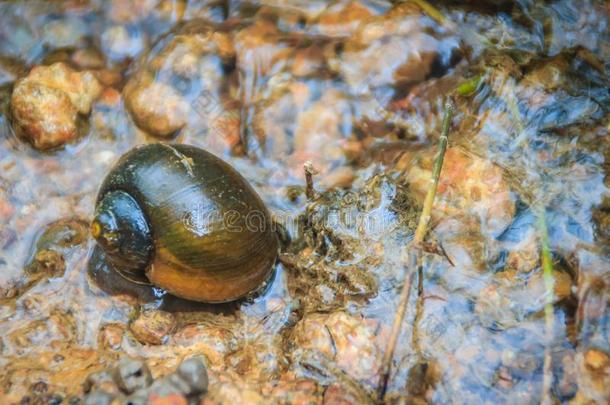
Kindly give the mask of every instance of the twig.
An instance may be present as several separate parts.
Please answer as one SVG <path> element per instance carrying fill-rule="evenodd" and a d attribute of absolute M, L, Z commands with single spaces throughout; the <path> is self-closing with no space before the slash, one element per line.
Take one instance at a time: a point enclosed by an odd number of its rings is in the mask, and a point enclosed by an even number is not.
<path fill-rule="evenodd" d="M 393 323 L 389 341 L 386 351 L 385 351 L 380 372 L 380 380 L 378 386 L 378 400 L 382 401 L 385 395 L 391 369 L 391 365 L 396 344 L 401 327 L 405 314 L 412 284 L 415 272 L 407 269 L 407 274 L 403 286 L 396 314 Z"/>
<path fill-rule="evenodd" d="M 441 135 L 439 139 L 439 149 L 435 161 L 432 173 L 431 183 L 424 201 L 423 207 L 413 241 L 414 244 L 419 245 L 424 239 L 431 216 L 431 212 L 443 163 L 448 141 L 448 135 L 449 127 L 453 110 L 453 104 L 449 102 L 445 104 L 444 115 L 442 124 Z"/>
<path fill-rule="evenodd" d="M 311 161 L 306 161 L 303 166 L 304 168 L 306 183 L 306 195 L 307 199 L 311 201 L 315 198 L 315 193 L 313 183 L 313 176 L 316 172 L 316 171 Z"/>
<path fill-rule="evenodd" d="M 553 404 L 551 391 L 553 379 L 551 349 L 554 333 L 554 311 L 553 307 L 554 295 L 554 282 L 552 257 L 549 245 L 548 230 L 545 215 L 545 209 L 540 209 L 538 216 L 538 223 L 540 235 L 542 270 L 543 268 L 543 277 L 546 291 L 545 294 L 546 299 L 544 311 L 545 315 L 545 346 L 543 370 L 543 388 L 541 405 L 549 405 Z"/>
<path fill-rule="evenodd" d="M 447 146 L 449 128 L 453 111 L 453 104 L 448 101 L 445 105 L 438 153 L 436 157 L 432 173 L 431 183 L 426 196 L 414 238 L 410 246 L 417 246 L 421 244 L 425 236 L 428 224 L 430 220 L 433 203 Z M 387 348 L 384 354 L 378 387 L 378 400 L 382 401 L 385 395 L 391 370 L 392 361 L 398 338 L 406 311 L 412 283 L 415 272 L 407 268 L 407 272 L 401 293 L 398 308 L 393 323 Z M 417 267 L 417 263 L 413 266 L 409 268 Z"/>
<path fill-rule="evenodd" d="M 425 0 L 409 0 L 409 2 L 416 4 L 420 8 L 434 20 L 438 23 L 442 25 L 450 25 L 447 18 L 440 11 Z"/>
<path fill-rule="evenodd" d="M 421 353 L 421 348 L 419 340 L 419 321 L 422 315 L 424 306 L 424 301 L 423 297 L 424 293 L 423 280 L 423 259 L 422 255 L 418 255 L 417 262 L 417 293 L 416 308 L 413 323 L 412 337 L 411 337 L 413 353 L 414 352 L 418 354 Z"/>

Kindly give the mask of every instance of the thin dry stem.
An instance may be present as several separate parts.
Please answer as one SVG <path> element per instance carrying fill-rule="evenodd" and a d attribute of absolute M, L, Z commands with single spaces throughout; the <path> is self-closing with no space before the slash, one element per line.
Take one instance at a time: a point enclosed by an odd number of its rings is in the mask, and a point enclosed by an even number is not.
<path fill-rule="evenodd" d="M 543 388 L 541 405 L 549 405 L 553 404 L 551 391 L 553 379 L 551 350 L 554 332 L 554 312 L 553 308 L 554 294 L 554 282 L 552 258 L 549 244 L 548 233 L 544 209 L 541 209 L 538 214 L 538 222 L 540 235 L 542 270 L 543 268 L 543 277 L 546 291 L 545 293 L 546 299 L 544 311 L 545 315 L 545 348 L 543 370 Z"/>
<path fill-rule="evenodd" d="M 441 135 L 439 139 L 439 149 L 435 161 L 432 173 L 431 183 L 428 189 L 424 202 L 418 225 L 415 234 L 413 242 L 417 245 L 421 243 L 424 239 L 431 216 L 432 208 L 437 189 L 448 141 L 448 134 L 450 122 L 453 111 L 453 105 L 450 103 L 446 103 L 444 111 L 444 115 L 442 125 Z"/>
<path fill-rule="evenodd" d="M 431 4 L 425 0 L 409 0 L 409 2 L 416 4 L 420 8 L 430 17 L 438 23 L 442 25 L 450 26 L 452 23 L 446 16 Z"/>
<path fill-rule="evenodd" d="M 304 165 L 304 169 L 306 182 L 306 195 L 307 199 L 311 201 L 315 198 L 315 194 L 313 182 L 313 176 L 316 172 L 316 171 L 311 161 L 307 161 Z"/>
<path fill-rule="evenodd" d="M 391 370 L 391 365 L 394 352 L 401 327 L 406 311 L 409 297 L 415 273 L 415 272 L 407 270 L 407 274 L 403 285 L 397 310 L 393 323 L 388 345 L 383 357 L 382 366 L 378 388 L 378 400 L 382 401 L 385 395 L 387 389 L 387 385 L 389 381 L 389 377 Z"/>
<path fill-rule="evenodd" d="M 434 164 L 430 186 L 429 186 L 413 241 L 411 242 L 410 247 L 419 246 L 422 242 L 426 234 L 428 224 L 430 220 L 432 208 L 447 146 L 449 128 L 453 111 L 453 105 L 450 101 L 445 104 L 441 133 L 439 140 L 439 150 Z M 378 387 L 378 400 L 382 401 L 385 396 L 391 370 L 392 360 L 407 308 L 411 287 L 415 272 L 407 268 L 405 279 L 401 293 L 398 308 L 393 323 L 387 348 L 384 354 Z M 412 269 L 418 265 L 416 264 L 409 267 Z"/>

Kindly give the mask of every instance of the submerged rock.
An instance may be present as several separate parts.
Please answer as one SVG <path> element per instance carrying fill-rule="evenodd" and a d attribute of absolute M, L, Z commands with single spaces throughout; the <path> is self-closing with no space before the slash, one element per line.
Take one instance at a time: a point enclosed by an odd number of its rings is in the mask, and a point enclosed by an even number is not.
<path fill-rule="evenodd" d="M 102 89 L 96 78 L 89 72 L 77 72 L 62 63 L 56 63 L 49 66 L 37 66 L 27 76 L 16 83 L 11 99 L 11 109 L 14 122 L 14 127 L 17 134 L 30 142 L 35 148 L 44 150 L 58 147 L 74 140 L 78 135 L 78 115 L 89 115 L 93 101 L 100 95 Z"/>
<path fill-rule="evenodd" d="M 126 107 L 137 126 L 152 135 L 163 138 L 173 137 L 179 132 L 186 132 L 192 135 L 213 132 L 221 138 L 229 137 L 234 128 L 227 124 L 227 119 L 238 120 L 239 116 L 234 110 L 236 105 L 229 93 L 231 80 L 226 73 L 234 62 L 235 54 L 229 33 L 200 20 L 194 20 L 177 31 L 171 34 L 152 49 L 141 65 L 130 78 L 123 91 Z"/>
<path fill-rule="evenodd" d="M 201 405 L 221 405 L 235 403 L 243 404 L 260 405 L 267 403 L 262 395 L 257 392 L 257 390 L 242 382 L 236 381 L 222 381 L 210 387 L 208 394 L 201 400 Z"/>
<path fill-rule="evenodd" d="M 369 322 L 364 318 L 350 315 L 344 312 L 334 312 L 329 314 L 311 314 L 302 319 L 293 329 L 289 345 L 294 348 L 293 356 L 298 356 L 299 351 L 310 350 L 320 353 L 328 358 L 333 360 L 334 364 L 355 380 L 365 385 L 374 386 L 377 381 L 378 374 L 381 364 L 381 350 L 377 345 L 375 332 L 376 326 L 375 322 Z"/>
<path fill-rule="evenodd" d="M 386 13 L 361 22 L 354 34 L 345 44 L 339 56 L 332 64 L 356 93 L 366 93 L 368 89 L 388 85 L 399 85 L 416 83 L 424 80 L 430 75 L 439 73 L 433 71 L 438 67 L 445 69 L 453 63 L 454 55 L 458 53 L 458 39 L 423 14 L 418 7 L 410 3 L 403 3 L 397 5 Z"/>
<path fill-rule="evenodd" d="M 198 353 L 205 355 L 211 368 L 222 368 L 224 365 L 224 357 L 237 349 L 238 341 L 234 331 L 225 326 L 213 323 L 202 322 L 198 323 L 189 324 L 179 327 L 173 334 L 169 343 L 173 345 L 190 347 L 196 349 Z"/>
<path fill-rule="evenodd" d="M 608 384 L 610 384 L 610 358 L 608 352 L 595 347 L 585 348 L 577 354 L 576 358 L 577 370 L 577 379 L 579 388 L 573 403 L 607 403 L 610 399 L 610 394 L 608 390 Z"/>
<path fill-rule="evenodd" d="M 30 288 L 35 284 L 51 278 L 56 278 L 64 276 L 67 265 L 72 258 L 78 247 L 82 245 L 87 239 L 87 224 L 79 219 L 62 219 L 46 225 L 39 233 L 32 246 L 30 256 L 24 265 L 24 277 L 12 281 L 13 294 L 19 294 Z M 5 290 L 4 283 L 0 281 L 0 290 Z"/>
<path fill-rule="evenodd" d="M 150 371 L 144 362 L 130 359 L 122 359 L 116 368 L 114 378 L 120 389 L 126 394 L 130 394 L 136 391 L 150 386 L 153 380 Z"/>
<path fill-rule="evenodd" d="M 287 362 L 284 354 L 281 349 L 281 336 L 277 335 L 269 336 L 265 335 L 254 339 L 246 341 L 239 350 L 227 356 L 225 360 L 226 364 L 250 382 L 266 382 L 277 378 Z"/>
<path fill-rule="evenodd" d="M 151 311 L 145 311 L 140 314 L 137 319 L 132 322 L 130 326 L 130 329 L 136 339 L 143 344 L 158 345 L 165 343 L 169 338 L 170 333 L 174 330 L 176 323 L 175 317 L 170 313 L 158 310 Z"/>
<path fill-rule="evenodd" d="M 352 138 L 351 110 L 352 106 L 347 94 L 331 82 L 315 83 L 295 80 L 288 83 L 281 83 L 270 88 L 270 97 L 261 100 L 256 106 L 252 130 L 260 146 L 260 155 L 285 162 L 290 171 L 289 175 L 298 178 L 303 178 L 303 164 L 307 161 L 311 161 L 322 179 L 331 174 L 333 168 L 345 163 L 349 159 L 347 145 Z"/>
<path fill-rule="evenodd" d="M 479 222 L 481 231 L 485 234 L 496 236 L 503 232 L 512 221 L 515 211 L 515 203 L 511 190 L 502 170 L 491 161 L 474 155 L 457 147 L 452 147 L 447 150 L 438 186 L 437 195 L 432 213 L 434 219 L 440 220 L 444 217 L 452 217 L 463 218 L 467 221 L 474 217 Z M 420 154 L 417 158 L 417 163 L 410 167 L 406 174 L 408 181 L 416 196 L 422 201 L 427 191 L 431 174 L 433 161 L 436 151 L 435 149 L 425 154 Z"/>
<path fill-rule="evenodd" d="M 135 404 L 163 403 L 180 404 L 198 403 L 200 396 L 206 393 L 208 388 L 208 377 L 204 359 L 200 357 L 192 357 L 183 361 L 174 372 L 158 378 L 153 379 L 147 365 L 143 362 L 126 358 L 122 359 L 116 368 L 109 369 L 94 373 L 89 376 L 83 388 L 86 394 L 84 398 L 84 404 L 113 403 L 117 402 Z"/>

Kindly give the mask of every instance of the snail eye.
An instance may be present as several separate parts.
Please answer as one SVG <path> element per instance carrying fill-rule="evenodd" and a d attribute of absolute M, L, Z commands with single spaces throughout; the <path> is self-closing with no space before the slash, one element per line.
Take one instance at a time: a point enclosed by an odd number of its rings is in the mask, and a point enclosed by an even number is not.
<path fill-rule="evenodd" d="M 108 252 L 114 252 L 118 251 L 121 245 L 121 234 L 117 226 L 116 222 L 112 216 L 102 214 L 95 219 L 91 224 L 90 229 L 91 235 L 101 244 L 105 247 Z"/>
<path fill-rule="evenodd" d="M 90 231 L 93 237 L 93 238 L 98 239 L 100 238 L 102 232 L 102 228 L 99 222 L 95 220 L 94 220 L 91 225 Z"/>

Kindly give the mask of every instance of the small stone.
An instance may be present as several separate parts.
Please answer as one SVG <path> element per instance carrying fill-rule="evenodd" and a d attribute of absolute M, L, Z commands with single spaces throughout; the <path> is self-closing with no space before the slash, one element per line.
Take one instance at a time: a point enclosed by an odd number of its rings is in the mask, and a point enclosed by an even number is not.
<path fill-rule="evenodd" d="M 88 376 L 83 384 L 83 390 L 85 393 L 96 392 L 103 392 L 109 394 L 115 395 L 119 393 L 119 389 L 114 379 L 112 372 L 108 370 L 102 370 L 97 372 L 93 373 Z"/>
<path fill-rule="evenodd" d="M 100 95 L 102 88 L 93 74 L 87 71 L 83 72 L 79 72 L 72 69 L 63 63 L 56 63 L 49 66 L 39 66 L 32 69 L 26 80 L 41 84 L 43 86 L 48 88 L 60 90 L 68 96 L 71 102 L 80 114 L 89 114 L 94 100 Z"/>
<path fill-rule="evenodd" d="M 337 383 L 333 383 L 328 387 L 324 393 L 323 400 L 323 405 L 347 405 L 363 403 L 362 402 L 360 397 L 359 399 L 357 394 L 343 385 Z"/>
<path fill-rule="evenodd" d="M 298 51 L 296 53 L 293 60 L 291 72 L 296 77 L 303 77 L 312 76 L 318 74 L 324 67 L 325 60 L 321 48 L 312 46 Z"/>
<path fill-rule="evenodd" d="M 152 405 L 186 405 L 190 402 L 185 397 L 178 394 L 171 394 L 164 396 L 150 396 L 148 403 Z"/>
<path fill-rule="evenodd" d="M 87 227 L 85 223 L 77 219 L 61 219 L 45 226 L 43 233 L 36 239 L 34 247 L 34 254 L 25 266 L 26 273 L 29 277 L 29 282 L 34 282 L 42 279 L 46 277 L 62 277 L 66 268 L 66 256 L 70 254 L 72 248 L 83 243 L 87 238 Z"/>
<path fill-rule="evenodd" d="M 107 9 L 106 14 L 107 18 L 112 21 L 124 23 L 133 23 L 144 19 L 148 17 L 158 5 L 160 2 L 157 0 L 136 0 L 132 1 L 116 0 L 109 0 L 106 5 Z"/>
<path fill-rule="evenodd" d="M 577 378 L 577 365 L 575 362 L 575 352 L 570 349 L 563 357 L 561 361 L 562 372 L 561 377 L 557 383 L 557 389 L 560 399 L 565 398 L 573 398 L 578 389 Z"/>
<path fill-rule="evenodd" d="M 224 366 L 224 359 L 227 354 L 233 352 L 238 349 L 237 339 L 231 329 L 210 323 L 198 323 L 183 326 L 173 334 L 169 344 L 181 347 L 188 347 L 194 350 L 205 355 L 208 361 L 208 366 L 213 369 Z"/>
<path fill-rule="evenodd" d="M 140 342 L 144 344 L 158 345 L 162 344 L 167 340 L 169 335 L 176 326 L 176 322 L 174 316 L 170 313 L 163 311 L 155 310 L 142 312 L 138 318 L 130 324 L 130 329 L 136 339 Z"/>
<path fill-rule="evenodd" d="M 168 85 L 154 81 L 147 74 L 143 74 L 129 81 L 124 90 L 124 97 L 126 106 L 135 122 L 139 127 L 153 135 L 161 137 L 170 137 L 186 125 L 190 109 L 189 104 L 175 89 Z"/>
<path fill-rule="evenodd" d="M 177 370 L 178 375 L 185 381 L 188 383 L 191 389 L 191 393 L 196 394 L 200 394 L 206 392 L 208 387 L 208 375 L 205 363 L 202 357 L 193 357 L 182 362 L 179 366 Z"/>
<path fill-rule="evenodd" d="M 103 391 L 95 391 L 84 397 L 83 405 L 109 405 L 113 404 L 115 398 L 113 395 Z"/>
<path fill-rule="evenodd" d="M 75 139 L 77 135 L 77 122 L 78 114 L 86 115 L 90 113 L 92 102 L 100 95 L 102 88 L 96 78 L 89 72 L 79 72 L 75 71 L 63 63 L 56 63 L 49 66 L 38 66 L 32 69 L 28 76 L 20 80 L 16 84 L 11 97 L 11 108 L 15 130 L 17 134 L 28 141 L 37 149 L 46 150 L 61 146 Z"/>
<path fill-rule="evenodd" d="M 496 375 L 496 384 L 501 388 L 506 390 L 511 389 L 514 385 L 514 380 L 507 367 L 502 366 L 497 372 Z"/>
<path fill-rule="evenodd" d="M 219 382 L 211 386 L 208 393 L 201 402 L 201 405 L 235 404 L 261 405 L 267 403 L 261 395 L 256 391 L 250 388 L 242 382 L 234 381 Z"/>
<path fill-rule="evenodd" d="M 121 346 L 123 337 L 125 330 L 123 325 L 115 323 L 110 323 L 103 326 L 100 332 L 100 340 L 102 347 L 111 349 L 112 350 L 119 350 Z"/>
<path fill-rule="evenodd" d="M 172 373 L 162 378 L 155 380 L 149 389 L 150 397 L 158 396 L 159 397 L 166 397 L 174 395 L 179 396 L 186 396 L 194 394 L 189 384 L 181 376 L 176 373 Z"/>
<path fill-rule="evenodd" d="M 320 404 L 321 388 L 315 381 L 307 379 L 298 379 L 296 380 L 288 380 L 281 381 L 275 385 L 268 396 L 270 402 L 278 404 Z"/>
<path fill-rule="evenodd" d="M 147 390 L 139 390 L 125 399 L 125 404 L 132 405 L 147 405 L 149 402 L 149 398 Z"/>
<path fill-rule="evenodd" d="M 462 218 L 463 223 L 476 218 L 480 224 L 481 234 L 497 236 L 507 228 L 513 219 L 516 207 L 508 182 L 504 177 L 504 172 L 490 160 L 472 156 L 459 147 L 451 147 L 447 149 L 438 185 L 437 195 L 434 203 L 433 220 L 439 220 L 444 218 Z M 424 153 L 418 154 L 418 163 L 408 168 L 407 179 L 413 191 L 419 200 L 423 202 L 428 189 L 433 162 L 437 150 L 430 149 Z"/>
<path fill-rule="evenodd" d="M 110 56 L 110 58 L 118 60 L 132 58 L 138 55 L 145 48 L 145 40 L 143 33 L 131 30 L 122 25 L 116 25 L 107 28 L 101 35 L 101 41 L 102 47 L 106 54 Z"/>
<path fill-rule="evenodd" d="M 46 274 L 53 277 L 58 277 L 63 275 L 65 270 L 65 260 L 62 254 L 52 250 L 45 249 L 36 253 L 33 261 L 26 271 L 32 274 Z"/>
<path fill-rule="evenodd" d="M 339 72 L 350 86 L 356 91 L 363 92 L 372 87 L 420 82 L 426 79 L 433 71 L 435 60 L 447 61 L 440 67 L 445 69 L 452 59 L 450 55 L 458 49 L 458 39 L 445 35 L 440 28 L 426 26 L 421 16 L 421 11 L 409 1 L 395 6 L 385 14 L 368 18 L 361 12 L 357 11 L 353 17 L 354 21 L 362 20 L 360 24 L 343 27 L 348 30 L 355 29 L 345 44 L 341 53 L 335 60 L 331 61 L 331 66 Z M 346 22 L 346 15 L 341 15 L 342 21 Z"/>
<path fill-rule="evenodd" d="M 298 323 L 293 330 L 292 341 L 297 348 L 315 350 L 334 360 L 335 364 L 353 378 L 366 385 L 372 385 L 376 383 L 381 361 L 381 354 L 375 340 L 375 332 L 373 326 L 366 323 L 363 318 L 355 317 L 341 311 L 337 311 L 330 314 L 309 314 Z"/>
<path fill-rule="evenodd" d="M 321 186 L 326 189 L 335 188 L 335 187 L 348 189 L 351 185 L 356 177 L 354 170 L 350 167 L 341 167 L 334 169 L 329 172 L 321 178 L 320 183 Z"/>
<path fill-rule="evenodd" d="M 610 367 L 610 359 L 608 355 L 602 351 L 597 349 L 589 349 L 585 354 L 584 359 L 586 367 L 591 370 L 595 372 L 599 372 Z"/>
<path fill-rule="evenodd" d="M 85 49 L 79 49 L 73 52 L 71 56 L 71 61 L 80 68 L 85 69 L 100 69 L 104 67 L 105 63 L 104 56 L 99 50 L 92 48 L 87 48 Z"/>
<path fill-rule="evenodd" d="M 374 13 L 363 2 L 357 1 L 350 1 L 348 2 L 338 2 L 327 8 L 316 18 L 312 24 L 314 31 L 323 35 L 333 37 L 349 37 L 353 35 L 358 27 L 361 23 L 371 19 Z"/>
<path fill-rule="evenodd" d="M 48 384 L 43 381 L 39 381 L 34 383 L 31 385 L 30 390 L 34 395 L 39 396 L 46 394 L 48 391 Z"/>
<path fill-rule="evenodd" d="M 114 376 L 117 383 L 123 392 L 130 394 L 136 391 L 150 386 L 153 380 L 150 372 L 145 363 L 141 361 L 125 358 L 120 361 Z"/>
<path fill-rule="evenodd" d="M 17 134 L 31 143 L 36 149 L 47 150 L 63 145 L 75 139 L 77 135 L 76 121 L 77 117 L 77 111 L 66 94 L 56 89 L 45 87 L 37 83 L 27 82 L 18 82 L 13 92 L 11 100 L 12 113 L 14 120 L 14 127 Z"/>
<path fill-rule="evenodd" d="M 1 222 L 6 224 L 7 223 L 14 212 L 15 211 L 13 205 L 9 202 L 8 197 L 3 195 L 4 191 L 0 190 L 0 220 Z"/>

